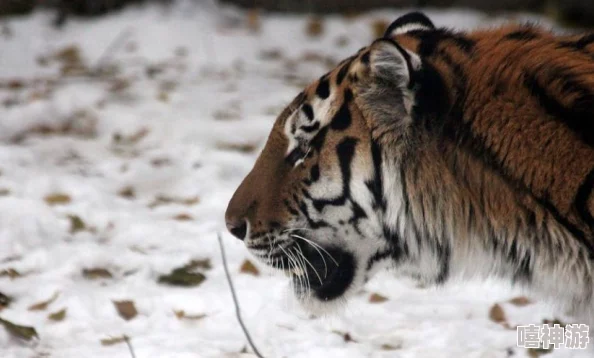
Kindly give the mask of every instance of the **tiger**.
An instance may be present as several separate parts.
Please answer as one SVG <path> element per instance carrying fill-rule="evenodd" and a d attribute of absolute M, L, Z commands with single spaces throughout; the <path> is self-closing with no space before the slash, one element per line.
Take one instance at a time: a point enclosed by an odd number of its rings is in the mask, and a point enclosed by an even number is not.
<path fill-rule="evenodd" d="M 446 282 L 494 279 L 539 296 L 582 318 L 594 318 L 594 34 L 561 34 L 534 24 L 513 23 L 465 32 L 435 26 L 423 12 L 411 12 L 391 22 L 384 35 L 346 59 L 301 91 L 276 119 L 260 155 L 229 201 L 225 214 L 226 227 L 263 264 L 288 274 L 295 296 L 309 312 L 326 312 L 343 305 L 379 271 L 388 269 L 432 287 L 442 287 Z"/>

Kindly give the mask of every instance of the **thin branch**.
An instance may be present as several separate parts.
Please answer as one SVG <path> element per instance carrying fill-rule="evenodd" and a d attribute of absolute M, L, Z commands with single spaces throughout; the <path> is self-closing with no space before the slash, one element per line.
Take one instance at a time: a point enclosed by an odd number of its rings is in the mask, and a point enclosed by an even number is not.
<path fill-rule="evenodd" d="M 132 33 L 132 29 L 126 29 L 119 33 L 119 34 L 108 46 L 104 51 L 98 60 L 94 70 L 98 72 L 102 71 L 108 60 L 112 57 L 113 53 L 121 47 L 125 41 Z"/>
<path fill-rule="evenodd" d="M 124 340 L 128 347 L 130 354 L 132 358 L 136 358 L 133 347 L 130 341 L 130 338 L 126 335 L 124 335 Z"/>
<path fill-rule="evenodd" d="M 218 233 L 218 239 L 224 268 L 227 280 L 229 284 L 230 289 L 234 303 L 236 311 L 236 316 L 239 323 L 252 350 L 258 358 L 264 358 L 257 349 L 251 338 L 251 337 L 246 327 L 243 322 L 240 312 L 240 308 L 234 287 L 231 278 L 228 268 L 224 246 L 222 240 L 221 235 L 222 234 Z"/>

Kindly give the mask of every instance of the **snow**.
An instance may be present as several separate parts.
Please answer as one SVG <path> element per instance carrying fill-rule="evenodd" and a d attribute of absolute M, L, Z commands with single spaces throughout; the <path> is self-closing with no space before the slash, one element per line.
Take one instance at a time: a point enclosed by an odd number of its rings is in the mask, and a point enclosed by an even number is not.
<path fill-rule="evenodd" d="M 222 232 L 243 315 L 257 345 L 266 357 L 489 357 L 526 356 L 526 350 L 516 347 L 516 332 L 488 319 L 492 304 L 501 303 L 511 327 L 564 316 L 542 301 L 518 308 L 506 301 L 521 294 L 492 282 L 450 285 L 445 288 L 422 288 L 382 273 L 336 315 L 328 317 L 311 317 L 293 301 L 286 278 L 271 274 L 262 266 L 260 277 L 238 272 L 248 254 L 243 244 L 224 231 L 223 212 L 233 191 L 251 167 L 276 116 L 304 84 L 329 70 L 324 62 L 341 60 L 372 40 L 372 21 L 390 21 L 406 11 L 374 11 L 351 20 L 336 15 L 324 19 L 324 31 L 320 38 L 311 38 L 304 32 L 306 16 L 262 15 L 259 32 L 248 29 L 244 13 L 209 2 L 178 1 L 173 7 L 134 7 L 97 20 L 71 19 L 62 30 L 51 27 L 52 13 L 38 12 L 30 16 L 2 20 L 9 33 L 0 36 L 0 84 L 18 78 L 24 88 L 0 88 L 0 195 L 0 270 L 15 269 L 22 277 L 0 277 L 0 291 L 14 299 L 10 306 L 0 311 L 2 319 L 35 328 L 40 338 L 28 343 L 0 328 L 0 357 L 131 357 L 126 344 L 103 345 L 100 340 L 128 335 L 137 357 L 252 357 L 242 351 L 247 343 L 237 322 L 221 262 L 216 233 Z M 69 46 L 78 46 L 82 62 L 91 68 L 101 62 L 118 66 L 119 73 L 96 78 L 60 76 L 60 61 L 51 60 L 44 66 L 39 61 Z M 158 277 L 195 259 L 211 259 L 212 269 L 203 271 L 207 278 L 200 286 L 188 288 L 158 284 Z M 437 24 L 466 29 L 502 21 L 473 11 L 427 11 Z M 112 301 L 133 300 L 139 315 L 128 321 L 119 316 Z M 114 277 L 91 280 L 83 276 L 83 269 L 106 268 Z M 547 357 L 587 357 L 592 352 L 557 350 Z M 70 202 L 48 205 L 47 195 L 66 194 Z M 71 233 L 71 215 L 82 218 L 86 229 Z M 57 294 L 46 310 L 32 311 L 27 308 Z M 68 311 L 63 321 L 53 322 L 47 316 L 64 308 Z M 369 303 L 370 293 L 379 293 L 389 299 L 383 303 Z M 182 310 L 188 315 L 207 315 L 201 319 L 178 318 L 174 312 Z M 160 196 L 175 201 L 152 206 Z M 174 220 L 181 213 L 191 220 Z M 349 42 L 338 46 L 341 35 Z"/>

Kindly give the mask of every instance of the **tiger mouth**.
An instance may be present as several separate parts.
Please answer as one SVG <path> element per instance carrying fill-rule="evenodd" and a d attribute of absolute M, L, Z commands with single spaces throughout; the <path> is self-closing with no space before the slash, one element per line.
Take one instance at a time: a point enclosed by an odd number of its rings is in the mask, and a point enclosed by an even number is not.
<path fill-rule="evenodd" d="M 356 267 L 354 256 L 344 249 L 337 247 L 318 247 L 299 241 L 295 241 L 289 246 L 283 249 L 276 255 L 271 256 L 267 264 L 288 274 L 291 278 L 296 297 L 306 297 L 310 293 L 320 300 L 329 301 L 341 297 L 347 290 L 354 280 Z"/>

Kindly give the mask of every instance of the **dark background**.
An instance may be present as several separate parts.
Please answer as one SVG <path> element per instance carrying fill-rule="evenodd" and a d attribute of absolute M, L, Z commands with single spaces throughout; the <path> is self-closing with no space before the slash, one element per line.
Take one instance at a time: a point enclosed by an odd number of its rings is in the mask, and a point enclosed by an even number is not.
<path fill-rule="evenodd" d="M 594 27 L 594 0 L 222 0 L 223 3 L 231 3 L 246 8 L 256 8 L 264 10 L 280 12 L 311 13 L 353 13 L 378 8 L 389 7 L 465 7 L 495 13 L 510 11 L 528 11 L 544 14 L 567 26 Z M 70 16 L 98 16 L 112 11 L 116 11 L 124 6 L 146 2 L 158 2 L 166 5 L 174 0 L 0 0 L 0 16 L 28 13 L 39 7 L 49 8 L 56 11 L 56 25 L 59 26 L 65 23 Z"/>

